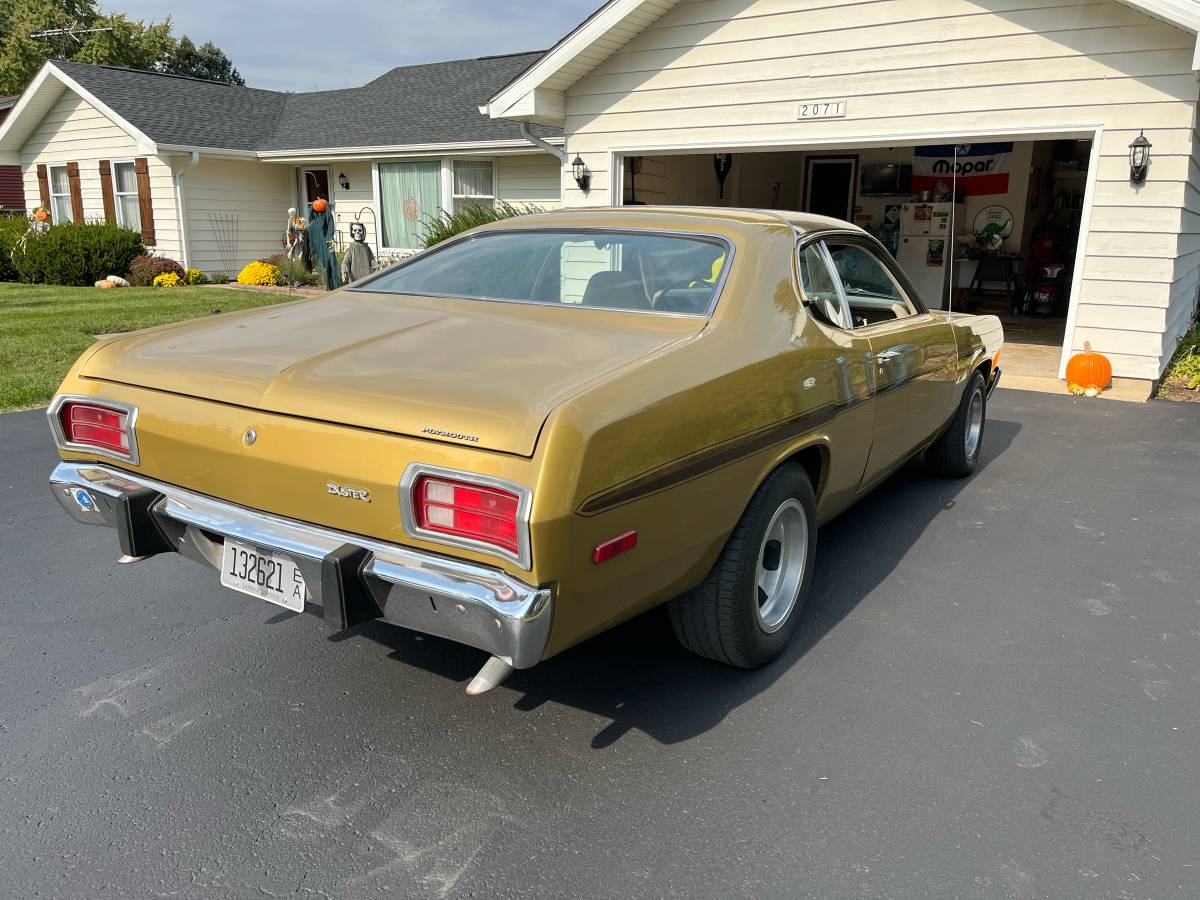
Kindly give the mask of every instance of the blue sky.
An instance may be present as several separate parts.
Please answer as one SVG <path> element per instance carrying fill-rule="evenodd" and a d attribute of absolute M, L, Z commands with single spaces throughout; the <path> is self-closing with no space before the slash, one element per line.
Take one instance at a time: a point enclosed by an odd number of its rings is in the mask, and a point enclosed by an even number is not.
<path fill-rule="evenodd" d="M 175 35 L 186 34 L 198 44 L 210 39 L 227 53 L 250 86 L 297 91 L 346 87 L 360 84 L 395 66 L 547 48 L 602 4 L 602 0 L 473 0 L 343 0 L 335 3 L 306 0 L 176 0 L 165 4 L 160 0 L 110 0 L 103 5 L 106 11 L 123 12 L 134 19 L 157 20 L 169 13 L 175 24 Z"/>

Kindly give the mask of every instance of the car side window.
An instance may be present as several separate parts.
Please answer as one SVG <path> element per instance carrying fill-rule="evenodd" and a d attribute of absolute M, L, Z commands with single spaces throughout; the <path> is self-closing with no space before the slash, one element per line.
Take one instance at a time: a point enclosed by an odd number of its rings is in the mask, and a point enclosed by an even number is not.
<path fill-rule="evenodd" d="M 887 266 L 872 251 L 857 243 L 826 241 L 827 246 L 846 298 L 853 326 L 857 328 L 917 315 L 918 311 Z"/>
<path fill-rule="evenodd" d="M 799 276 L 804 297 L 813 312 L 825 323 L 840 328 L 851 327 L 846 318 L 839 286 L 828 262 L 828 256 L 823 244 L 818 241 L 800 248 L 798 255 Z"/>

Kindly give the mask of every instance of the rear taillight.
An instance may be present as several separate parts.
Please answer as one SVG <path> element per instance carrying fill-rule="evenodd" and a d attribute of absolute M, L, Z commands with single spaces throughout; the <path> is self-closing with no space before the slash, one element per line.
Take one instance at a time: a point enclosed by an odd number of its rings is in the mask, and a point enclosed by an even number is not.
<path fill-rule="evenodd" d="M 94 449 L 105 454 L 136 462 L 136 449 L 133 428 L 134 408 L 109 402 L 78 399 L 60 399 L 51 410 L 52 420 L 60 445 L 67 449 L 81 450 Z"/>
<path fill-rule="evenodd" d="M 472 476 L 439 470 L 428 471 L 422 467 L 405 481 L 411 485 L 407 499 L 410 530 L 416 534 L 447 543 L 468 546 L 482 545 L 480 549 L 495 548 L 527 567 L 528 561 L 525 491 L 517 486 L 493 481 L 476 481 Z"/>

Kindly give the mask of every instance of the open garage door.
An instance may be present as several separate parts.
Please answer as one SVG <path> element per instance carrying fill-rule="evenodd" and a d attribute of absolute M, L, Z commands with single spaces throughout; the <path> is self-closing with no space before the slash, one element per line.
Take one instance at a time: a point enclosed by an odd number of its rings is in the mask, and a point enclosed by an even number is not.
<path fill-rule="evenodd" d="M 1006 372 L 1020 378 L 1057 379 L 1066 336 L 1082 232 L 1092 141 L 1065 138 L 1018 141 L 995 140 L 882 147 L 756 150 L 642 154 L 622 156 L 622 201 L 627 204 L 695 205 L 797 210 L 848 220 L 874 234 L 897 259 L 928 307 L 997 314 L 1003 320 L 1007 337 Z"/>

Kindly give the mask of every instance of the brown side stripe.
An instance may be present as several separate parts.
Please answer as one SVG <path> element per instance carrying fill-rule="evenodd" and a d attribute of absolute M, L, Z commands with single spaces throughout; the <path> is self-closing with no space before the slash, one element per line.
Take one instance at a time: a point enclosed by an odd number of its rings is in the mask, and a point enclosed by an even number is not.
<path fill-rule="evenodd" d="M 633 479 L 623 484 L 594 495 L 583 502 L 578 511 L 584 515 L 591 515 L 666 489 L 740 460 L 825 424 L 850 407 L 864 401 L 848 401 L 841 404 L 830 404 L 767 428 L 706 449 L 697 454 Z"/>

